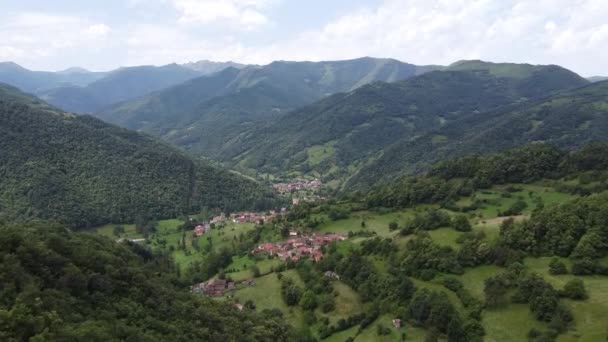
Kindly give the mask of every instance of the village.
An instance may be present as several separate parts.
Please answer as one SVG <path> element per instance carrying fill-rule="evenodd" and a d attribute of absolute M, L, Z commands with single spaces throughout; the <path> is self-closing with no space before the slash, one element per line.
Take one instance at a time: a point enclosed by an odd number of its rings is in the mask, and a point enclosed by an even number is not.
<path fill-rule="evenodd" d="M 251 255 L 258 255 L 262 254 L 271 257 L 277 257 L 284 262 L 289 261 L 296 262 L 305 258 L 308 258 L 316 262 L 320 261 L 323 257 L 322 247 L 327 245 L 333 242 L 346 240 L 348 237 L 338 234 L 313 234 L 309 236 L 301 236 L 295 231 L 290 233 L 291 237 L 287 240 L 276 243 L 262 243 L 251 251 Z M 191 286 L 191 292 L 203 294 L 209 297 L 221 297 L 227 294 L 233 294 L 237 290 L 246 287 L 251 287 L 255 285 L 255 279 L 249 279 L 236 282 L 228 279 L 212 279 L 205 282 L 199 283 Z M 333 279 L 340 279 L 339 275 L 334 272 L 327 271 L 324 276 Z"/>
<path fill-rule="evenodd" d="M 302 190 L 318 190 L 322 186 L 322 182 L 317 179 L 308 181 L 306 180 L 297 180 L 293 182 L 287 183 L 277 183 L 273 185 L 273 188 L 280 193 L 284 194 L 286 193 L 290 193 Z"/>
<path fill-rule="evenodd" d="M 316 262 L 323 258 L 322 247 L 336 241 L 342 241 L 347 239 L 347 237 L 339 234 L 319 234 L 315 233 L 310 236 L 299 236 L 298 232 L 290 232 L 291 239 L 277 243 L 265 243 L 258 246 L 250 252 L 253 254 L 265 254 L 272 257 L 276 256 L 283 261 L 297 261 L 307 257 Z"/>
<path fill-rule="evenodd" d="M 212 227 L 226 223 L 243 224 L 247 223 L 262 224 L 271 221 L 279 216 L 287 213 L 286 208 L 282 208 L 280 213 L 274 210 L 271 210 L 267 212 L 244 212 L 234 213 L 227 215 L 223 213 L 214 217 L 208 222 L 197 225 L 194 229 L 194 235 L 197 237 L 207 234 L 212 228 Z"/>

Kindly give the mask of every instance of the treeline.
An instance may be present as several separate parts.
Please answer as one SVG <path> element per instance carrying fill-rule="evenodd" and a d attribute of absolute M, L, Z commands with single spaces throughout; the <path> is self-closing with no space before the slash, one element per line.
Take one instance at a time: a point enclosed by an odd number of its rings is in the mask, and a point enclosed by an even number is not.
<path fill-rule="evenodd" d="M 296 338 L 281 316 L 271 310 L 257 314 L 250 310 L 240 311 L 230 305 L 212 301 L 190 294 L 186 286 L 181 287 L 173 262 L 166 256 L 154 254 L 142 247 L 131 243 L 118 244 L 104 237 L 89 234 L 75 233 L 63 227 L 42 224 L 20 225 L 0 224 L 0 319 L 0 341 L 193 341 L 291 341 Z"/>
<path fill-rule="evenodd" d="M 351 249 L 347 252 L 339 252 L 333 245 L 329 247 L 325 258 L 316 265 L 320 272 L 335 271 L 343 282 L 353 288 L 367 305 L 367 310 L 346 320 L 340 324 L 320 329 L 321 334 L 328 330 L 333 333 L 359 324 L 360 332 L 375 321 L 380 315 L 389 313 L 402 320 L 427 328 L 429 341 L 435 339 L 442 335 L 447 336 L 449 341 L 481 341 L 485 332 L 480 323 L 480 305 L 463 289 L 459 290 L 466 301 L 465 307 L 469 307 L 469 314 L 465 316 L 461 315 L 443 291 L 434 291 L 424 288 L 418 288 L 409 277 L 416 275 L 408 270 L 407 262 L 408 256 L 398 250 L 391 239 L 374 238 L 363 243 L 360 248 Z M 380 257 L 386 264 L 386 272 L 378 270 L 370 258 L 372 256 Z M 379 335 L 386 333 L 386 328 L 378 323 L 377 330 Z M 454 286 L 454 291 L 459 291 Z"/>
<path fill-rule="evenodd" d="M 572 273 L 579 275 L 594 274 L 601 274 L 608 275 L 608 266 L 599 261 L 608 255 L 608 191 L 598 194 L 579 198 L 560 204 L 535 211 L 530 219 L 519 223 L 509 220 L 504 221 L 501 226 L 499 242 L 505 247 L 535 256 L 557 256 L 570 258 L 573 262 Z"/>
<path fill-rule="evenodd" d="M 41 107 L 4 94 L 0 88 L 0 194 L 0 219 L 13 221 L 37 219 L 52 220 L 74 228 L 87 227 L 110 223 L 132 222 L 173 217 L 199 211 L 203 206 L 230 211 L 241 209 L 259 209 L 280 206 L 272 192 L 254 182 L 201 161 L 193 160 L 178 150 L 144 135 L 110 125 L 91 117 L 67 114 L 48 107 Z"/>
<path fill-rule="evenodd" d="M 531 329 L 528 334 L 529 340 L 546 341 L 552 341 L 561 333 L 567 330 L 574 322 L 574 318 L 569 308 L 559 300 L 563 297 L 575 300 L 585 300 L 587 296 L 583 281 L 579 279 L 574 279 L 568 282 L 562 290 L 556 289 L 541 276 L 535 273 L 527 273 L 521 263 L 513 263 L 505 272 L 486 279 L 484 285 L 485 305 L 491 308 L 507 303 L 519 303 L 528 304 L 533 315 L 539 321 L 548 323 L 548 329 L 545 333 L 535 329 Z"/>
<path fill-rule="evenodd" d="M 405 177 L 391 184 L 375 188 L 366 195 L 366 202 L 371 207 L 408 207 L 425 203 L 440 203 L 447 206 L 460 197 L 471 195 L 475 190 L 488 188 L 494 185 L 513 183 L 528 183 L 544 179 L 556 180 L 562 178 L 579 178 L 583 180 L 576 185 L 561 184 L 560 190 L 581 194 L 587 194 L 608 189 L 608 178 L 605 173 L 608 169 L 608 145 L 597 143 L 588 145 L 577 151 L 569 153 L 548 145 L 537 144 L 516 148 L 502 153 L 485 155 L 472 155 L 439 163 L 432 167 L 425 175 Z M 585 185 L 594 182 L 590 187 Z"/>

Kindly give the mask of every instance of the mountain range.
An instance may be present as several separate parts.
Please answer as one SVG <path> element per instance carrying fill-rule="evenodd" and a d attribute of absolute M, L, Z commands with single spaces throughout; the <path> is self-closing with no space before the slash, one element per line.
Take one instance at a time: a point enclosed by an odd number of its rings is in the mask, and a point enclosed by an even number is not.
<path fill-rule="evenodd" d="M 255 128 L 242 136 L 238 144 L 226 145 L 222 151 L 223 161 L 238 168 L 256 170 L 263 173 L 297 172 L 303 174 L 310 173 L 330 179 L 345 179 L 382 156 L 388 147 L 412 141 L 428 133 L 447 127 L 467 116 L 475 114 L 482 118 L 486 113 L 508 105 L 522 103 L 586 85 L 587 81 L 569 70 L 556 66 L 540 66 L 509 64 L 495 64 L 476 61 L 455 63 L 443 71 L 436 71 L 395 83 L 374 83 L 346 93 L 337 94 L 283 116 L 273 122 Z M 437 134 L 434 141 L 439 142 L 444 138 Z"/>
<path fill-rule="evenodd" d="M 71 68 L 64 71 L 57 72 L 37 71 L 32 71 L 22 67 L 12 62 L 0 62 L 0 82 L 9 84 L 29 93 L 37 93 L 49 90 L 57 87 L 69 85 L 76 86 L 85 86 L 90 83 L 100 79 L 104 77 L 106 73 L 102 72 L 91 72 L 84 69 L 76 68 Z"/>
<path fill-rule="evenodd" d="M 185 150 L 192 156 L 214 159 L 229 167 L 251 175 L 270 174 L 288 177 L 309 176 L 319 177 L 342 189 L 362 189 L 379 181 L 386 181 L 401 174 L 420 171 L 434 161 L 471 152 L 489 152 L 532 142 L 548 142 L 564 147 L 575 147 L 592 139 L 603 140 L 605 136 L 596 128 L 603 127 L 602 95 L 605 85 L 599 78 L 585 79 L 571 71 L 555 65 L 540 65 L 460 61 L 448 66 L 418 66 L 394 60 L 365 57 L 353 60 L 322 62 L 298 62 L 278 61 L 262 66 L 204 61 L 179 65 L 123 68 L 106 74 L 85 84 L 58 87 L 36 93 L 44 100 L 73 112 L 88 112 L 105 121 L 155 136 Z M 71 69 L 56 74 L 87 74 L 87 70 Z"/>
<path fill-rule="evenodd" d="M 193 78 L 220 71 L 229 67 L 243 68 L 241 64 L 230 62 L 201 61 L 182 65 L 172 64 L 157 67 L 149 66 L 124 67 L 107 72 L 92 72 L 82 68 L 71 68 L 57 72 L 32 71 L 11 62 L 0 63 L 0 81 L 14 86 L 26 92 L 34 94 L 55 106 L 69 112 L 82 113 L 92 113 L 112 104 L 131 99 L 178 84 Z"/>
<path fill-rule="evenodd" d="M 376 81 L 393 82 L 409 78 L 441 67 L 431 66 L 421 67 L 389 59 L 362 58 L 354 60 L 331 62 L 274 62 L 265 66 L 252 66 L 241 69 L 229 68 L 214 74 L 194 79 L 179 85 L 131 101 L 127 101 L 96 113 L 99 118 L 131 129 L 140 130 L 162 138 L 196 154 L 220 159 L 224 147 L 238 142 L 241 136 L 259 123 L 272 121 L 295 109 L 336 93 L 349 91 Z"/>
<path fill-rule="evenodd" d="M 383 175 L 381 181 L 386 182 L 405 173 L 411 173 L 426 169 L 431 163 L 468 154 L 494 152 L 530 143 L 544 143 L 572 150 L 591 142 L 608 140 L 608 82 L 598 82 L 543 98 L 499 108 L 495 110 L 481 113 L 470 113 L 452 122 L 437 130 L 412 141 L 403 141 L 386 148 L 378 159 L 363 168 L 350 180 L 348 187 L 355 188 L 379 182 L 378 173 Z"/>
<path fill-rule="evenodd" d="M 200 160 L 193 159 L 177 149 L 146 135 L 134 132 L 108 124 L 90 116 L 66 113 L 12 87 L 0 85 L 0 197 L 0 219 L 15 221 L 41 219 L 54 221 L 77 228 L 115 222 L 131 222 L 175 216 L 199 211 L 203 206 L 211 208 L 236 209 L 270 207 L 274 199 L 262 186 L 253 181 Z"/>

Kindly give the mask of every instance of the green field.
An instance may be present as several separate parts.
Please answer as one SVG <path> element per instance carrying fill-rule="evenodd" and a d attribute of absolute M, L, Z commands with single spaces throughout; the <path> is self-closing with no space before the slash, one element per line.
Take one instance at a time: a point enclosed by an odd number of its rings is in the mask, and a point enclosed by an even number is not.
<path fill-rule="evenodd" d="M 320 309 L 315 310 L 318 317 L 325 317 L 329 318 L 331 324 L 335 324 L 340 319 L 345 319 L 355 314 L 361 313 L 363 310 L 363 306 L 359 295 L 352 288 L 340 281 L 334 281 L 332 284 L 335 292 L 338 294 L 335 298 L 335 310 L 326 314 L 322 313 Z"/>
<path fill-rule="evenodd" d="M 270 259 L 265 258 L 261 260 L 256 260 L 248 255 L 241 257 L 233 257 L 233 263 L 226 267 L 226 275 L 232 279 L 238 281 L 248 279 L 253 277 L 253 273 L 251 267 L 255 265 L 259 268 L 261 274 L 263 275 L 271 272 L 273 268 L 283 263 L 278 259 L 274 258 Z"/>
<path fill-rule="evenodd" d="M 558 341 L 580 341 L 587 342 L 605 340 L 608 327 L 608 278 L 600 276 L 578 276 L 584 281 L 589 297 L 586 301 L 580 301 L 564 300 L 565 304 L 572 310 L 576 324 L 576 328 L 559 337 Z M 548 274 L 548 266 L 551 258 L 527 258 L 525 262 L 526 266 L 531 270 L 540 274 L 557 289 L 561 289 L 567 282 L 576 277 L 572 275 L 562 275 L 556 276 Z M 564 263 L 569 264 L 565 258 Z"/>
<path fill-rule="evenodd" d="M 93 228 L 93 231 L 98 234 L 106 236 L 113 239 L 119 239 L 113 232 L 115 227 L 119 225 L 123 226 L 125 230 L 125 234 L 120 236 L 120 238 L 127 238 L 136 239 L 143 238 L 143 236 L 137 233 L 135 228 L 135 224 L 109 224 Z"/>
<path fill-rule="evenodd" d="M 541 198 L 545 206 L 565 201 L 572 198 L 572 195 L 555 191 L 552 187 L 536 184 L 510 184 L 506 185 L 495 186 L 489 189 L 475 192 L 471 197 L 463 198 L 456 202 L 456 206 L 463 207 L 471 205 L 476 200 L 481 201 L 482 207 L 469 213 L 479 218 L 473 222 L 478 223 L 483 220 L 488 219 L 495 218 L 498 212 L 506 210 L 514 203 L 518 200 L 526 201 L 527 207 L 523 212 L 524 215 L 529 215 L 536 206 L 534 198 L 530 196 L 531 191 L 537 197 Z M 511 192 L 507 191 L 509 187 L 520 189 L 517 191 Z M 508 194 L 509 197 L 503 197 Z"/>
<path fill-rule="evenodd" d="M 481 207 L 466 214 L 470 218 L 474 231 L 483 231 L 490 242 L 498 237 L 500 224 L 507 217 L 497 217 L 498 212 L 506 210 L 517 200 L 524 200 L 528 207 L 515 220 L 522 220 L 528 217 L 536 206 L 540 197 L 545 206 L 562 203 L 575 197 L 573 195 L 557 192 L 551 187 L 540 184 L 498 185 L 487 190 L 477 191 L 473 196 L 460 199 L 455 205 L 462 207 L 473 204 L 474 199 L 481 203 Z M 581 302 L 562 300 L 572 310 L 577 327 L 558 337 L 558 341 L 597 341 L 605 337 L 607 329 L 606 322 L 608 315 L 608 280 L 604 277 L 583 277 L 590 297 L 587 301 Z M 487 331 L 485 341 L 525 341 L 528 331 L 532 328 L 546 331 L 547 325 L 534 319 L 527 305 L 517 304 L 510 304 L 499 308 L 484 311 L 482 323 Z M 382 215 L 371 212 L 353 212 L 348 219 L 331 221 L 325 217 L 325 222 L 318 227 L 317 231 L 325 233 L 333 232 L 340 233 L 356 232 L 364 229 L 376 232 L 377 236 L 394 238 L 400 248 L 405 248 L 405 242 L 412 237 L 402 237 L 388 229 L 388 224 L 393 221 L 398 222 L 400 226 L 417 211 L 422 210 L 430 206 L 420 206 Z M 470 293 L 478 299 L 483 300 L 484 280 L 505 270 L 495 266 L 481 266 L 469 269 L 458 277 Z M 552 276 L 548 274 L 548 264 L 551 258 L 527 258 L 525 264 L 529 270 L 540 273 L 559 290 L 572 276 Z M 436 243 L 457 249 L 461 246 L 455 241 L 462 234 L 450 228 L 442 228 L 428 232 Z M 376 335 L 375 323 L 357 337 L 356 341 L 393 341 L 399 337 L 394 330 L 390 336 L 382 337 Z M 454 305 L 464 314 L 465 310 L 461 302 L 454 293 L 433 282 L 414 281 L 417 286 L 446 292 Z M 341 341 L 357 334 L 357 327 L 330 336 L 326 341 Z M 344 251 L 366 239 L 358 237 L 344 242 L 339 248 Z M 408 339 L 422 340 L 424 335 L 424 329 L 412 329 L 420 333 L 414 337 L 411 327 L 408 331 Z M 384 269 L 382 258 L 370 258 L 379 271 Z M 389 326 L 389 318 L 384 318 Z M 365 222 L 364 228 L 360 222 Z"/>
<path fill-rule="evenodd" d="M 301 308 L 297 307 L 288 307 L 284 302 L 281 295 L 281 282 L 275 273 L 272 273 L 255 279 L 255 285 L 252 287 L 247 287 L 236 291 L 234 297 L 239 303 L 244 303 L 249 300 L 254 302 L 258 311 L 275 308 L 279 309 L 284 313 L 286 318 L 289 323 L 296 327 L 300 327 L 303 325 Z M 292 278 L 298 286 L 303 286 L 303 283 L 295 270 L 284 271 L 282 276 Z"/>

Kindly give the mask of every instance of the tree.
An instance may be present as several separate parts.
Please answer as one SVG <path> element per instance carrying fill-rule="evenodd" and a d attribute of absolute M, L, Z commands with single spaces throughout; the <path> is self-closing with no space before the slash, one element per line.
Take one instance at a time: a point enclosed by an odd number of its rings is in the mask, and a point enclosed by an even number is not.
<path fill-rule="evenodd" d="M 467 232 L 471 231 L 472 228 L 470 223 L 466 216 L 462 215 L 458 215 L 452 218 L 452 227 L 456 230 L 462 232 Z"/>
<path fill-rule="evenodd" d="M 252 273 L 253 277 L 258 278 L 260 275 L 260 270 L 258 266 L 257 265 L 253 265 L 250 269 Z"/>
<path fill-rule="evenodd" d="M 244 308 L 251 310 L 255 310 L 256 308 L 256 307 L 255 303 L 251 300 L 247 300 L 244 305 Z"/>
<path fill-rule="evenodd" d="M 389 227 L 388 225 L 390 231 L 394 231 L 399 229 L 398 223 L 394 221 L 393 221 L 389 223 Z"/>
<path fill-rule="evenodd" d="M 508 285 L 503 277 L 502 278 L 500 275 L 488 278 L 484 281 L 484 292 L 486 304 L 489 306 L 496 306 L 504 302 L 506 294 L 508 289 Z"/>
<path fill-rule="evenodd" d="M 317 306 L 317 299 L 315 295 L 312 291 L 308 290 L 306 291 L 305 291 L 300 300 L 300 306 L 305 310 L 314 310 Z"/>
<path fill-rule="evenodd" d="M 293 306 L 299 303 L 300 299 L 302 295 L 302 291 L 301 288 L 294 284 L 293 280 L 289 278 L 283 278 L 281 288 L 282 296 L 285 302 L 289 306 Z"/>
<path fill-rule="evenodd" d="M 555 257 L 551 261 L 549 265 L 549 273 L 553 275 L 561 275 L 569 273 L 566 267 L 566 266 L 559 258 Z"/>
<path fill-rule="evenodd" d="M 385 326 L 381 323 L 380 322 L 377 326 L 377 335 L 379 336 L 383 336 L 390 335 L 391 331 L 390 328 L 389 328 Z"/>
<path fill-rule="evenodd" d="M 125 234 L 125 230 L 124 226 L 120 225 L 115 225 L 113 229 L 113 235 L 117 236 L 115 237 L 119 237 L 124 234 Z"/>
<path fill-rule="evenodd" d="M 568 298 L 576 300 L 584 300 L 588 298 L 588 296 L 583 280 L 576 278 L 569 281 L 565 284 L 564 288 L 561 292 L 562 295 Z"/>

